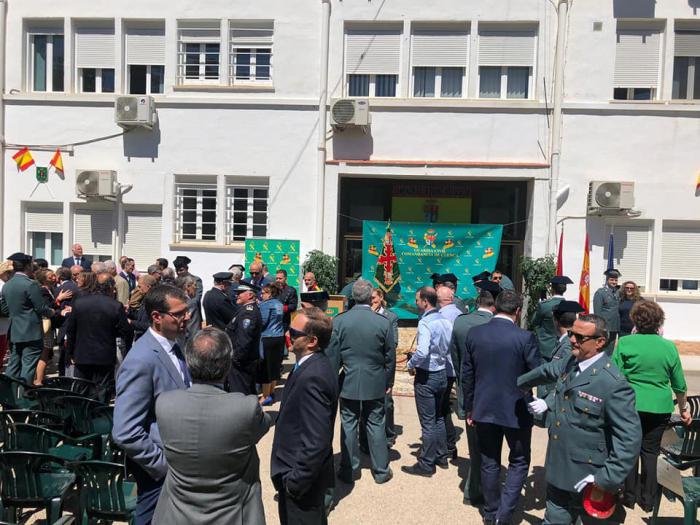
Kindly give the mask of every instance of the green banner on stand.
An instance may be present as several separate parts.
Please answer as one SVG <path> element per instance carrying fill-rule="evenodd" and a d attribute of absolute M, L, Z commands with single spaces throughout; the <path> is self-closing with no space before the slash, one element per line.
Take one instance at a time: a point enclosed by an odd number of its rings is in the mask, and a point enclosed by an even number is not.
<path fill-rule="evenodd" d="M 452 273 L 459 279 L 457 295 L 463 299 L 475 296 L 477 290 L 473 287 L 471 277 L 486 270 L 493 271 L 498 259 L 502 235 L 502 225 L 443 224 L 402 222 L 391 223 L 380 221 L 363 221 L 363 255 L 362 276 L 385 291 L 389 307 L 402 319 L 415 318 L 418 314 L 415 304 L 415 292 L 424 285 L 432 285 L 432 274 Z"/>
<path fill-rule="evenodd" d="M 300 241 L 296 240 L 252 239 L 245 240 L 245 261 L 246 269 L 253 261 L 258 261 L 266 264 L 273 279 L 277 270 L 282 269 L 287 270 L 288 281 L 291 286 L 298 286 L 299 280 L 300 262 L 299 257 Z"/>

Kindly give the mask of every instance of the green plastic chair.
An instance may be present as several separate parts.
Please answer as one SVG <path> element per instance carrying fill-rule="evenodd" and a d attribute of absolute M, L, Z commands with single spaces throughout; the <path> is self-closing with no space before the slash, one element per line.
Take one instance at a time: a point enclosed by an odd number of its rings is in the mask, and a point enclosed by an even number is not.
<path fill-rule="evenodd" d="M 96 399 L 98 394 L 98 385 L 91 381 L 83 379 L 63 376 L 58 376 L 54 377 L 44 378 L 43 387 L 63 389 L 74 393 L 77 395 L 94 398 Z"/>
<path fill-rule="evenodd" d="M 72 395 L 64 395 L 54 399 L 53 402 L 57 408 L 68 420 L 71 435 L 85 435 L 93 433 L 92 428 L 91 415 L 93 410 L 107 406 L 96 400 L 85 397 Z"/>
<path fill-rule="evenodd" d="M 56 399 L 62 397 L 74 395 L 74 393 L 68 390 L 55 388 L 39 387 L 25 393 L 25 396 L 31 400 L 35 400 L 41 410 L 53 413 L 66 418 L 68 416 L 61 407 L 56 405 Z"/>
<path fill-rule="evenodd" d="M 54 523 L 61 517 L 63 501 L 76 480 L 75 474 L 65 471 L 57 471 L 49 467 L 58 465 L 65 466 L 64 462 L 56 457 L 45 454 L 32 452 L 1 452 L 0 457 L 0 474 L 2 481 L 0 492 L 5 518 L 9 523 L 17 523 L 18 511 L 25 508 L 46 508 L 48 523 Z"/>
<path fill-rule="evenodd" d="M 36 425 L 23 423 L 12 423 L 7 426 L 6 440 L 4 444 L 4 451 L 27 451 L 48 454 L 67 461 L 74 461 L 89 460 L 100 456 L 102 447 L 100 435 L 92 435 L 76 438 Z"/>
<path fill-rule="evenodd" d="M 693 420 L 687 428 L 680 422 L 672 422 L 662 436 L 661 454 L 657 461 L 658 484 L 664 489 L 658 491 L 650 525 L 655 525 L 660 507 L 663 492 L 665 491 L 672 494 L 682 502 L 684 509 L 684 525 L 692 525 L 696 523 L 697 508 L 700 503 L 700 477 L 694 476 L 682 476 L 681 471 L 698 467 L 700 463 L 700 420 Z"/>
<path fill-rule="evenodd" d="M 70 465 L 78 473 L 80 496 L 80 511 L 76 514 L 82 517 L 82 523 L 86 524 L 93 520 L 125 521 L 133 525 L 137 499 L 135 482 L 126 481 L 126 470 L 123 464 L 100 461 L 85 461 Z"/>
<path fill-rule="evenodd" d="M 64 427 L 64 420 L 58 416 L 47 412 L 22 409 L 15 409 L 13 410 L 6 410 L 0 411 L 0 430 L 3 443 L 5 442 L 6 436 L 10 435 L 11 430 L 7 428 L 15 423 L 27 423 L 36 425 L 53 430 L 59 431 L 63 431 Z"/>
<path fill-rule="evenodd" d="M 5 374 L 0 374 L 0 405 L 5 409 L 27 409 L 37 407 L 37 401 L 25 398 L 23 394 L 34 389 L 23 381 Z"/>

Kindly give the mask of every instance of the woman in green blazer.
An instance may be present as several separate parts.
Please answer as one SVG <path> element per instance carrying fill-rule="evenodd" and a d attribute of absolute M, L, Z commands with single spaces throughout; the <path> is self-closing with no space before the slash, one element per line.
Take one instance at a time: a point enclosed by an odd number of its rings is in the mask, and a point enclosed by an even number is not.
<path fill-rule="evenodd" d="M 686 403 L 686 384 L 678 351 L 674 343 L 660 336 L 659 332 L 665 319 L 664 312 L 656 302 L 642 300 L 634 304 L 630 315 L 637 332 L 620 339 L 612 360 L 626 377 L 636 394 L 636 407 L 641 421 L 643 438 L 640 455 L 641 463 L 641 476 L 638 476 L 636 465 L 626 480 L 623 503 L 632 509 L 637 502 L 643 510 L 648 512 L 652 510 L 658 488 L 656 466 L 663 433 L 674 409 L 673 396 L 675 394 L 680 415 L 685 424 L 689 424 L 692 419 Z"/>

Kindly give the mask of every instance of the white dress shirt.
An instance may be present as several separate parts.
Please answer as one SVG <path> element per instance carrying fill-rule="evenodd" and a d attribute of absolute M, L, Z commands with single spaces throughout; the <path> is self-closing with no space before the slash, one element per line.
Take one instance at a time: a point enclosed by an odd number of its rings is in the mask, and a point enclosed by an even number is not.
<path fill-rule="evenodd" d="M 173 348 L 177 341 L 172 341 L 166 338 L 159 334 L 149 327 L 149 331 L 152 336 L 157 340 L 168 356 L 179 373 L 184 382 L 185 378 L 182 368 L 181 370 L 180 362 L 176 354 L 174 353 Z"/>
<path fill-rule="evenodd" d="M 578 373 L 582 373 L 584 371 L 605 355 L 605 353 L 601 351 L 592 357 L 582 361 L 578 362 Z"/>
<path fill-rule="evenodd" d="M 499 314 L 501 313 L 494 315 L 494 318 L 498 318 L 507 320 L 514 324 L 515 324 L 514 320 L 510 317 L 504 314 Z"/>

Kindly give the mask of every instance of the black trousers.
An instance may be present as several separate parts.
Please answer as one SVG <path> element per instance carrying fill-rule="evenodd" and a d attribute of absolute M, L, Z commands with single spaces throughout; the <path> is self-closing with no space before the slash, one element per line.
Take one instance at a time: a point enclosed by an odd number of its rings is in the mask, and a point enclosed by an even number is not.
<path fill-rule="evenodd" d="M 456 449 L 457 436 L 455 427 L 453 423 L 452 416 L 451 394 L 456 378 L 454 377 L 447 377 L 447 387 L 444 394 L 441 405 L 441 409 L 445 422 L 447 445 L 447 451 L 449 457 Z"/>
<path fill-rule="evenodd" d="M 97 384 L 105 399 L 110 399 L 115 393 L 115 378 L 114 373 L 115 369 L 115 365 L 96 365 L 78 364 L 76 363 L 74 367 L 74 377 L 91 381 Z"/>
<path fill-rule="evenodd" d="M 244 364 L 234 364 L 231 369 L 228 376 L 228 392 L 238 392 L 247 395 L 256 395 L 256 377 L 258 365 L 258 361 L 256 360 L 252 362 Z"/>
<path fill-rule="evenodd" d="M 657 478 L 657 459 L 660 452 L 660 447 L 663 433 L 672 414 L 660 414 L 645 412 L 638 412 L 642 428 L 642 442 L 640 455 L 641 465 L 641 475 L 638 471 L 638 460 L 625 481 L 624 496 L 624 501 L 629 507 L 636 503 L 645 510 L 649 510 L 653 507 L 658 489 Z"/>
<path fill-rule="evenodd" d="M 274 477 L 273 482 L 278 495 L 278 510 L 281 525 L 327 525 L 326 509 L 323 502 L 318 498 L 313 498 L 317 501 L 310 502 L 302 501 L 294 499 L 286 492 L 282 480 L 278 477 Z"/>

